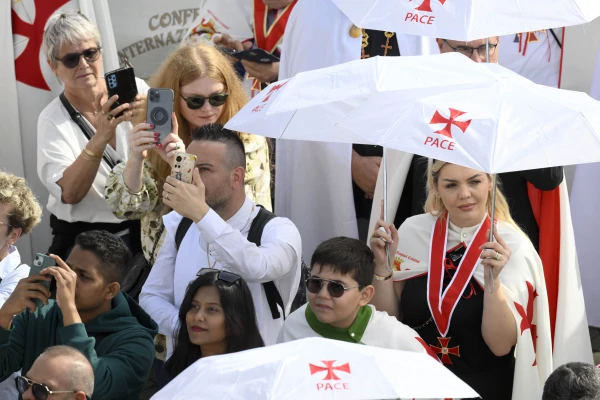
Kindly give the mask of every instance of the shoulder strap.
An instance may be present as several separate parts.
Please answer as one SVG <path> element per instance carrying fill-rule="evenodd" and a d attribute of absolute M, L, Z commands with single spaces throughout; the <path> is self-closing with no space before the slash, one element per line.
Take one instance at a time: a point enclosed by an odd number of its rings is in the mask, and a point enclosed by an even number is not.
<path fill-rule="evenodd" d="M 259 205 L 259 212 L 253 221 L 248 234 L 248 241 L 254 243 L 260 248 L 263 230 L 267 223 L 277 216 Z M 262 283 L 270 310 L 273 319 L 278 319 L 282 317 L 277 307 L 277 304 L 283 310 L 285 310 L 284 304 L 281 296 L 273 281 L 271 281 Z"/>
<path fill-rule="evenodd" d="M 83 120 L 81 115 L 70 103 L 63 92 L 59 97 L 63 105 L 69 114 L 71 118 L 79 127 L 88 140 L 89 142 L 94 135 L 87 123 Z M 115 162 L 109 154 L 105 151 L 103 154 L 103 160 L 107 163 L 111 170 L 116 166 Z"/>
<path fill-rule="evenodd" d="M 177 228 L 175 236 L 175 243 L 177 251 L 178 251 L 183 240 L 193 221 L 191 219 L 184 217 L 180 222 Z"/>

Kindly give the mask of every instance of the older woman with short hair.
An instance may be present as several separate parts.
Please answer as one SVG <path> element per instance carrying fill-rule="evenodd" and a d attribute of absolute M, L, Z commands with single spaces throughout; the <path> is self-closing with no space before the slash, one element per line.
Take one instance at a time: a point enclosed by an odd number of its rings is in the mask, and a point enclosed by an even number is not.
<path fill-rule="evenodd" d="M 49 20 L 43 39 L 43 47 L 49 64 L 53 72 L 64 85 L 64 93 L 49 104 L 40 114 L 38 122 L 38 175 L 50 194 L 47 207 L 51 214 L 50 220 L 53 236 L 50 252 L 66 259 L 78 234 L 95 229 L 105 230 L 117 235 L 128 242 L 128 232 L 135 226 L 129 221 L 123 222 L 114 216 L 104 198 L 104 189 L 106 178 L 115 164 L 126 160 L 129 150 L 126 135 L 131 128 L 130 119 L 142 111 L 143 96 L 139 94 L 133 104 L 123 104 L 111 111 L 111 106 L 119 99 L 116 95 L 107 100 L 107 91 L 102 69 L 102 51 L 98 28 L 81 14 L 72 12 L 55 14 Z M 138 93 L 146 94 L 148 86 L 137 78 Z"/>

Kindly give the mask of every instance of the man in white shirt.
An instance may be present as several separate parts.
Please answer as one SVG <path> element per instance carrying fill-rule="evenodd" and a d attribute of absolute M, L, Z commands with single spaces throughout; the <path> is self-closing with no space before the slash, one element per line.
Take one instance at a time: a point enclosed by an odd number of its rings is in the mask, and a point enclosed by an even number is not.
<path fill-rule="evenodd" d="M 164 217 L 166 237 L 157 259 L 140 295 L 140 304 L 158 324 L 160 333 L 172 338 L 178 326 L 178 311 L 188 285 L 202 268 L 216 268 L 236 273 L 245 279 L 252 293 L 260 331 L 266 344 L 274 344 L 279 330 L 283 323 L 283 313 L 288 314 L 300 280 L 301 240 L 298 230 L 292 222 L 284 218 L 275 217 L 265 225 L 259 246 L 247 240 L 250 227 L 261 209 L 245 195 L 244 182 L 246 161 L 243 143 L 236 133 L 215 124 L 205 126 L 193 132 L 192 141 L 187 149 L 188 153 L 196 156 L 196 167 L 193 172 L 193 184 L 188 184 L 169 177 L 164 185 L 163 202 L 175 211 Z M 273 282 L 284 304 L 274 310 L 280 313 L 279 318 L 274 318 L 263 283 Z M 176 235 L 179 224 L 185 216 L 193 221 L 177 250 Z M 173 340 L 167 340 L 168 356 L 172 353 Z"/>

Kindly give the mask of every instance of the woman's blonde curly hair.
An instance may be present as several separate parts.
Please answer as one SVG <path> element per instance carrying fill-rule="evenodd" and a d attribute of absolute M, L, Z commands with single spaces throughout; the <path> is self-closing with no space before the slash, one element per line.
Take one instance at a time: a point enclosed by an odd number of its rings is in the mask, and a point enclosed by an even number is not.
<path fill-rule="evenodd" d="M 9 223 L 13 229 L 17 228 L 21 228 L 23 234 L 27 234 L 40 222 L 42 214 L 42 209 L 39 203 L 25 179 L 6 172 L 0 171 L 0 203 L 5 204 L 9 204 L 12 208 L 8 216 Z"/>

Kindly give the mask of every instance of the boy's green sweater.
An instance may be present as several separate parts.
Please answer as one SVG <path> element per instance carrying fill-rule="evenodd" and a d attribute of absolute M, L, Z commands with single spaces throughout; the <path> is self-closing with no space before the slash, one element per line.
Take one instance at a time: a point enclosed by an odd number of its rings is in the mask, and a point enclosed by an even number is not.
<path fill-rule="evenodd" d="M 80 323 L 65 327 L 60 309 L 55 301 L 49 299 L 49 304 L 31 313 L 27 310 L 13 318 L 12 330 L 0 330 L 0 382 L 21 368 L 25 375 L 38 356 L 48 347 L 55 345 L 68 345 L 81 351 L 91 363 L 95 378 L 92 400 L 105 400 L 138 399 L 147 379 L 154 356 L 154 346 L 153 339 L 157 332 L 157 325 L 141 308 L 134 300 L 120 292 L 112 301 L 112 309 L 85 324 Z"/>

